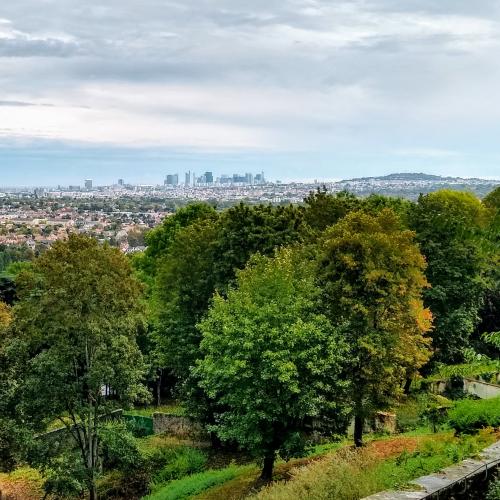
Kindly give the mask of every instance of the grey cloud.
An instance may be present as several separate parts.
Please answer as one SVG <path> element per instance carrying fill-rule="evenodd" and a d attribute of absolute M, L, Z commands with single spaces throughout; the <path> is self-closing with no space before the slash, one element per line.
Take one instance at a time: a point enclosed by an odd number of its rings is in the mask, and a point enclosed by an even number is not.
<path fill-rule="evenodd" d="M 0 39 L 0 55 L 5 57 L 0 78 L 1 89 L 27 101 L 45 98 L 44 92 L 63 97 L 66 91 L 88 84 L 105 86 L 111 82 L 172 84 L 246 86 L 258 89 L 287 88 L 301 96 L 311 90 L 328 93 L 329 88 L 339 85 L 364 87 L 373 96 L 375 109 L 349 125 L 352 130 L 375 130 L 379 133 L 399 127 L 410 137 L 413 132 L 410 119 L 402 126 L 400 120 L 394 128 L 393 122 L 407 116 L 415 106 L 424 111 L 440 104 L 439 96 L 455 95 L 458 81 L 478 100 L 491 99 L 493 108 L 500 106 L 496 93 L 481 92 L 483 80 L 500 85 L 500 78 L 494 64 L 499 55 L 498 45 L 482 49 L 479 36 L 445 31 L 461 15 L 464 23 L 491 23 L 498 28 L 500 3 L 496 0 L 348 0 L 144 0 L 45 0 L 41 9 L 41 0 L 17 0 L 0 5 L 0 18 L 10 19 L 12 28 L 27 35 Z M 225 114 L 202 110 L 186 118 L 224 122 Z M 286 133 L 291 124 L 279 116 L 265 118 L 274 127 Z M 305 108 L 303 121 L 297 118 L 292 127 L 312 130 L 314 125 Z M 413 30 L 399 30 L 400 24 L 410 23 L 417 17 Z M 185 117 L 186 111 L 170 108 L 167 113 Z M 443 31 L 424 29 L 442 21 Z M 239 122 L 254 123 L 253 117 L 238 117 Z M 464 127 L 482 118 L 473 114 Z M 471 44 L 474 50 L 466 50 L 459 42 Z M 52 56 L 50 62 L 32 56 Z M 32 58 L 18 62 L 12 56 Z M 330 111 L 333 117 L 337 111 L 333 104 Z M 353 97 L 352 106 L 359 104 Z"/>
<path fill-rule="evenodd" d="M 79 46 L 75 43 L 52 38 L 42 39 L 31 39 L 26 37 L 4 38 L 0 38 L 0 57 L 69 57 L 77 54 L 79 50 Z"/>
<path fill-rule="evenodd" d="M 54 105 L 50 104 L 42 103 L 44 104 L 29 102 L 22 101 L 8 100 L 0 100 L 0 107 L 28 107 L 33 106 L 50 107 L 54 107 Z"/>

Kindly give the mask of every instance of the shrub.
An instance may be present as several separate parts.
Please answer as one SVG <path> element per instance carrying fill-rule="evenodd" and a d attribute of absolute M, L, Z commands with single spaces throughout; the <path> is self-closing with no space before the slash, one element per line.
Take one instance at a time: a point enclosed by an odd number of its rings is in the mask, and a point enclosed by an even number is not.
<path fill-rule="evenodd" d="M 465 433 L 473 433 L 482 428 L 487 427 L 496 427 L 500 426 L 500 397 L 481 400 L 464 400 L 457 402 L 455 406 L 449 413 L 449 424 L 458 434 Z"/>
<path fill-rule="evenodd" d="M 117 469 L 124 471 L 128 471 L 139 466 L 141 459 L 140 453 L 137 447 L 137 443 L 134 437 L 125 424 L 121 423 L 109 422 L 100 431 L 100 436 L 102 447 L 102 454 L 103 466 L 105 470 Z"/>
<path fill-rule="evenodd" d="M 161 464 L 161 468 L 154 476 L 151 482 L 152 491 L 159 487 L 170 481 L 181 478 L 187 475 L 202 471 L 206 464 L 207 460 L 206 454 L 194 448 L 186 447 L 180 447 L 178 448 L 166 448 L 158 451 L 155 455 L 151 457 L 151 461 L 157 464 Z"/>

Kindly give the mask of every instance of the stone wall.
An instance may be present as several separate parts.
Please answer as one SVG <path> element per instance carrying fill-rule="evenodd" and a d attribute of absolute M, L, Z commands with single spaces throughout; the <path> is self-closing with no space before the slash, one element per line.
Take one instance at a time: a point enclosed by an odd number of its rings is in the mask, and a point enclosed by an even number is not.
<path fill-rule="evenodd" d="M 487 399 L 494 398 L 500 396 L 500 386 L 468 378 L 464 378 L 464 391 L 468 393 L 476 396 L 482 399 Z"/>
<path fill-rule="evenodd" d="M 206 434 L 201 424 L 189 417 L 164 413 L 156 412 L 152 415 L 153 421 L 153 432 L 156 434 L 164 433 L 183 439 L 202 439 L 206 438 Z"/>
<path fill-rule="evenodd" d="M 500 396 L 500 385 L 495 385 L 478 379 L 463 377 L 463 390 L 467 393 L 476 396 L 481 399 L 487 399 Z M 443 394 L 446 390 L 450 389 L 448 380 L 439 380 L 431 382 L 430 391 L 437 394 Z M 497 381 L 499 376 L 497 375 Z"/>
<path fill-rule="evenodd" d="M 396 433 L 397 427 L 397 419 L 395 413 L 383 412 L 378 412 L 371 418 L 365 420 L 363 432 L 366 433 L 383 432 L 387 433 L 392 434 Z M 354 418 L 349 425 L 348 434 L 352 436 L 354 432 Z"/>

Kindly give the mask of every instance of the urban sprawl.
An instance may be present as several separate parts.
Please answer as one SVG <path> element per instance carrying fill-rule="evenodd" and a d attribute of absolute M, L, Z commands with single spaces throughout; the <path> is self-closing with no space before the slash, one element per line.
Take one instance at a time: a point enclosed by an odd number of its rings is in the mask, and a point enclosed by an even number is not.
<path fill-rule="evenodd" d="M 73 231 L 91 235 L 102 241 L 107 241 L 128 253 L 144 250 L 144 233 L 158 224 L 178 207 L 193 201 L 207 201 L 221 208 L 241 202 L 270 204 L 300 203 L 312 191 L 323 189 L 333 192 L 348 191 L 361 196 L 367 196 L 374 193 L 416 199 L 420 194 L 446 188 L 472 191 L 480 197 L 492 190 L 500 181 L 479 179 L 448 178 L 423 174 L 392 174 L 387 176 L 325 182 L 316 180 L 309 182 L 293 182 L 269 181 L 263 172 L 215 176 L 210 170 L 199 176 L 187 171 L 181 179 L 177 173 L 167 174 L 162 182 L 155 185 L 131 184 L 121 178 L 111 185 L 97 185 L 93 179 L 86 179 L 79 185 L 48 187 L 0 187 L 0 246 L 25 246 L 34 251 L 49 246 L 55 241 L 66 237 Z"/>

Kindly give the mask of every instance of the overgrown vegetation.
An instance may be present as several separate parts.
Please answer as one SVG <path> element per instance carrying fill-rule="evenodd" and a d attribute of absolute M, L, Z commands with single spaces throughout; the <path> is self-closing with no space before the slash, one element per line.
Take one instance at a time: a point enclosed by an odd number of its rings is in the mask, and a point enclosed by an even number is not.
<path fill-rule="evenodd" d="M 453 409 L 449 411 L 449 425 L 459 434 L 468 434 L 476 432 L 480 429 L 487 427 L 500 427 L 500 397 L 482 400 L 473 400 L 467 399 L 457 402 Z"/>
<path fill-rule="evenodd" d="M 391 458 L 377 456 L 375 452 L 369 448 L 358 450 L 346 450 L 341 453 L 331 455 L 318 462 L 294 471 L 292 479 L 285 483 L 276 483 L 268 486 L 255 496 L 260 500 L 278 500 L 307 498 L 312 500 L 316 499 L 333 498 L 337 500 L 347 500 L 364 497 L 376 492 L 391 489 L 404 488 L 411 479 L 437 471 L 451 464 L 458 462 L 467 457 L 474 456 L 481 448 L 494 441 L 494 436 L 490 433 L 483 433 L 479 436 L 463 438 L 458 441 L 448 434 L 426 439 L 413 451 L 404 450 Z"/>

